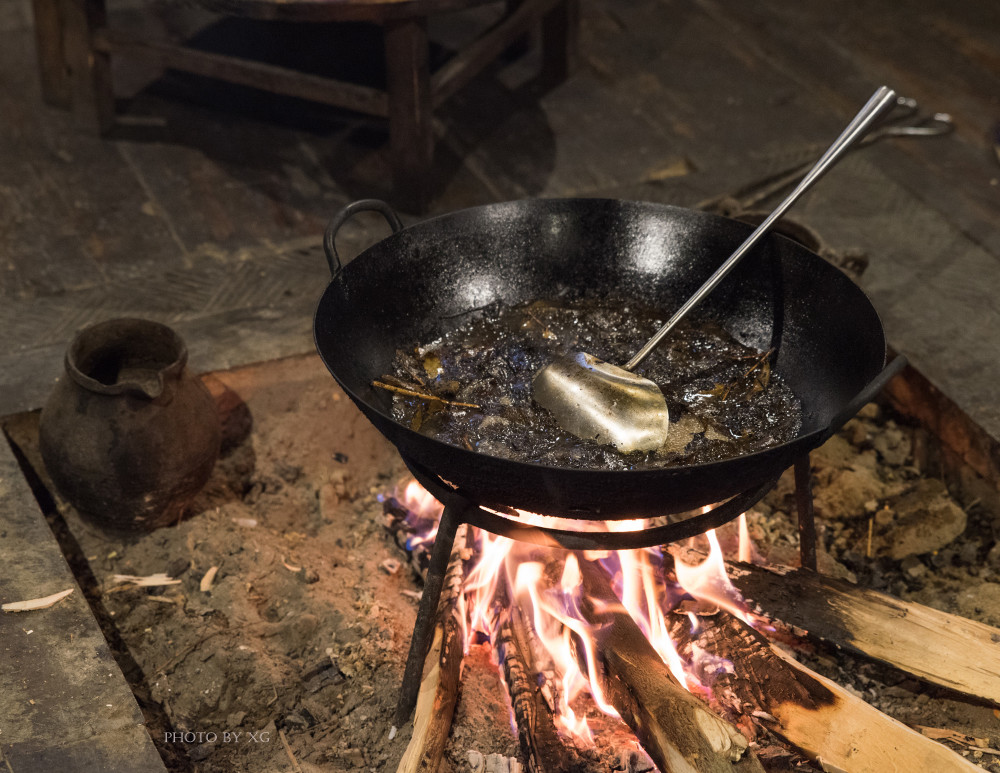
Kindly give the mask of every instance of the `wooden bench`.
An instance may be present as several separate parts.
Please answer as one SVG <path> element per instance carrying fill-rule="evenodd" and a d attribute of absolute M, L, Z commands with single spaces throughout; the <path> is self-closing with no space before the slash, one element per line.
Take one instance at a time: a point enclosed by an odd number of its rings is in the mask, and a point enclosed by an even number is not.
<path fill-rule="evenodd" d="M 425 209 L 430 195 L 427 182 L 433 156 L 432 111 L 467 83 L 535 25 L 540 23 L 543 52 L 541 77 L 552 84 L 566 77 L 575 53 L 579 0 L 506 0 L 503 17 L 434 72 L 429 67 L 427 17 L 497 1 L 493 0 L 190 0 L 211 12 L 268 21 L 323 22 L 374 22 L 382 27 L 385 45 L 386 89 L 382 90 L 255 61 L 137 37 L 108 26 L 105 0 L 33 0 L 42 91 L 48 103 L 72 110 L 79 127 L 104 133 L 114 125 L 114 102 L 110 64 L 111 56 L 135 57 L 171 68 L 344 108 L 388 119 L 394 194 L 398 206 L 418 212 Z"/>

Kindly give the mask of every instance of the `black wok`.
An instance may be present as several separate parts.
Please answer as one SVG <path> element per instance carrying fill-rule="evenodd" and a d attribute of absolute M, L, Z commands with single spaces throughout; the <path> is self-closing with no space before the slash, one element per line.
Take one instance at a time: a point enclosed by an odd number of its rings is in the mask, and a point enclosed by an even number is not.
<path fill-rule="evenodd" d="M 594 519 L 641 517 L 684 512 L 720 501 L 776 477 L 798 457 L 818 446 L 871 397 L 884 381 L 885 341 L 881 323 L 867 296 L 838 269 L 795 242 L 776 235 L 746 259 L 695 312 L 718 321 L 740 342 L 762 350 L 777 347 L 772 366 L 803 402 L 802 430 L 794 440 L 759 452 L 713 463 L 652 470 L 613 471 L 566 469 L 492 457 L 422 436 L 390 419 L 391 396 L 370 383 L 390 371 L 395 350 L 433 341 L 477 309 L 498 300 L 511 304 L 529 300 L 612 292 L 655 304 L 668 313 L 681 305 L 752 230 L 746 224 L 701 212 L 649 203 L 592 199 L 515 201 L 462 210 L 400 229 L 397 217 L 382 202 L 360 201 L 340 212 L 329 225 L 326 244 L 334 275 L 319 303 L 313 324 L 318 351 L 335 379 L 378 430 L 397 447 L 403 458 L 455 486 L 475 504 L 519 508 L 552 515 Z M 369 248 L 341 269 L 332 243 L 341 224 L 355 212 L 367 209 L 383 212 L 396 232 Z"/>

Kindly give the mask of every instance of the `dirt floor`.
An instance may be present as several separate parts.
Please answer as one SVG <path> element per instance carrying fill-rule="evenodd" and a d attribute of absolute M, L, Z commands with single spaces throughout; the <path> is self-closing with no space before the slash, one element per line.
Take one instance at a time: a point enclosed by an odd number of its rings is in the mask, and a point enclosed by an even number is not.
<path fill-rule="evenodd" d="M 408 476 L 394 450 L 360 415 L 314 356 L 276 361 L 207 377 L 225 419 L 223 456 L 185 521 L 140 537 L 115 537 L 80 519 L 68 505 L 38 487 L 39 498 L 147 716 L 153 737 L 170 771 L 393 771 L 410 735 L 406 727 L 392 740 L 388 739 L 420 587 L 402 553 L 385 529 L 380 498 Z M 922 477 L 916 463 L 925 457 L 925 436 L 872 404 L 812 458 L 823 570 L 902 597 L 1000 627 L 1000 546 L 987 502 L 958 503 L 939 481 Z M 970 749 L 1000 747 L 1000 712 L 928 687 L 891 669 L 813 647 L 803 650 L 802 660 L 903 722 L 957 731 L 952 747 L 988 770 L 1000 772 L 1000 754 Z M 455 720 L 442 771 L 471 771 L 470 752 L 516 756 L 505 691 L 486 645 L 476 645 L 466 659 Z M 797 548 L 790 475 L 750 516 L 750 529 L 763 556 L 775 563 L 796 564 Z M 609 728 L 592 757 L 595 770 L 643 770 L 633 742 Z M 7 419 L 3 427 L 45 484 L 37 453 L 37 413 Z M 142 588 L 115 575 L 147 576 L 163 572 L 177 582 Z M 769 769 L 791 769 L 786 758 Z M 386 559 L 403 562 L 395 573 Z"/>

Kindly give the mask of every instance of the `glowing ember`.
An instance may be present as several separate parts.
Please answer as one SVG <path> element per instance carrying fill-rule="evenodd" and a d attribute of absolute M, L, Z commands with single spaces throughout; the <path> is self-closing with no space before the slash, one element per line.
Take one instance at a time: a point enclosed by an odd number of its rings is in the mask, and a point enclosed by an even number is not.
<path fill-rule="evenodd" d="M 578 554 L 554 548 L 543 548 L 476 530 L 478 561 L 466 578 L 461 608 L 465 615 L 466 650 L 476 633 L 494 640 L 508 610 L 515 603 L 530 624 L 540 649 L 541 672 L 554 672 L 558 683 L 541 686 L 553 709 L 557 726 L 576 740 L 589 744 L 593 739 L 577 698 L 588 692 L 597 708 L 609 715 L 618 716 L 600 689 L 592 630 L 580 610 L 583 593 L 579 560 L 596 561 L 609 574 L 623 609 L 633 618 L 679 683 L 690 691 L 703 692 L 715 676 L 732 668 L 730 663 L 696 651 L 691 661 L 682 660 L 669 635 L 666 615 L 672 614 L 684 595 L 726 609 L 752 625 L 754 621 L 727 577 L 723 555 L 714 531 L 706 533 L 711 549 L 707 559 L 696 565 L 673 560 L 676 584 L 670 580 L 660 548 L 623 551 L 590 551 Z M 414 546 L 433 539 L 443 507 L 425 490 L 412 480 L 396 498 L 415 514 L 416 523 L 427 524 L 427 532 L 412 536 L 407 543 Z M 575 522 L 519 511 L 517 520 L 525 525 L 623 532 L 641 530 L 648 526 L 645 520 L 606 522 Z M 754 558 L 745 521 L 741 515 L 741 561 Z M 695 631 L 699 624 L 696 614 L 686 612 Z"/>

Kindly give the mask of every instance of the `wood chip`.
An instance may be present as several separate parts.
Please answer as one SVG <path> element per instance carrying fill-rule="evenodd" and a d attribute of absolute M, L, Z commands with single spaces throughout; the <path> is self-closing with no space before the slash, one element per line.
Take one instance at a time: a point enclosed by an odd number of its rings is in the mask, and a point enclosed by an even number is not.
<path fill-rule="evenodd" d="M 122 584 L 129 584 L 139 587 L 151 587 L 180 584 L 181 580 L 172 578 L 165 573 L 158 573 L 146 576 L 142 576 L 119 574 L 114 574 L 112 578 L 114 582 Z"/>
<path fill-rule="evenodd" d="M 211 588 L 219 568 L 218 566 L 211 566 L 206 572 L 200 582 L 200 590 L 203 592 L 209 592 Z"/>
<path fill-rule="evenodd" d="M 967 747 L 971 750 L 997 754 L 998 752 L 987 747 L 990 739 L 970 736 L 947 728 L 938 728 L 920 725 L 910 725 L 915 729 L 925 736 L 934 740 L 943 740 L 952 742 Z"/>
<path fill-rule="evenodd" d="M 283 730 L 279 729 L 279 736 L 282 743 L 293 768 L 296 773 L 302 773 L 302 769 L 299 764 L 293 753 Z"/>
<path fill-rule="evenodd" d="M 19 612 L 36 610 L 50 607 L 69 595 L 73 592 L 73 587 L 66 590 L 44 597 L 21 601 L 7 603 L 2 605 L 2 610 L 6 612 Z"/>

